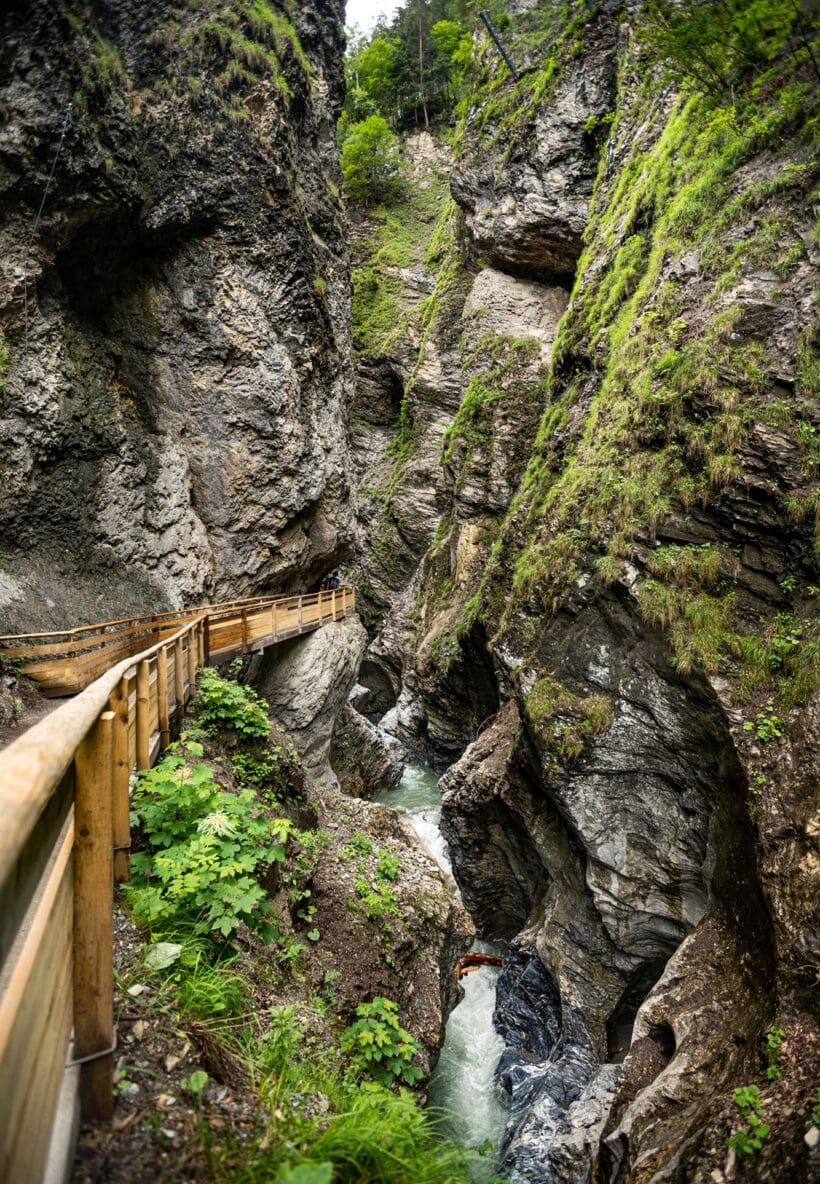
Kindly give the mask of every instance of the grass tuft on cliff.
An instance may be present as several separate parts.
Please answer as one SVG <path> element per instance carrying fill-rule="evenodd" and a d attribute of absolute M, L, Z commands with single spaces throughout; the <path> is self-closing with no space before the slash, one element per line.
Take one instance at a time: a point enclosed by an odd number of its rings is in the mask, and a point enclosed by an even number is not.
<path fill-rule="evenodd" d="M 786 578 L 792 618 L 803 643 L 774 667 L 754 654 L 760 621 L 742 613 L 735 587 L 737 557 L 725 545 L 694 555 L 691 545 L 666 542 L 665 563 L 656 553 L 665 523 L 676 515 L 705 512 L 728 523 L 749 482 L 748 444 L 778 435 L 779 484 L 754 512 L 792 531 L 798 553 L 816 512 L 820 439 L 811 412 L 818 394 L 816 340 L 809 325 L 799 335 L 793 397 L 785 397 L 767 339 L 745 321 L 741 294 L 763 267 L 784 285 L 799 281 L 810 267 L 804 231 L 794 213 L 807 203 L 818 178 L 812 147 L 817 132 L 816 79 L 812 48 L 790 19 L 776 26 L 778 5 L 770 3 L 763 50 L 742 57 L 743 32 L 726 48 L 722 86 L 703 87 L 694 73 L 679 92 L 659 84 L 655 60 L 660 37 L 633 47 L 619 86 L 630 102 L 613 114 L 608 153 L 603 157 L 570 306 L 559 329 L 546 403 L 531 456 L 484 581 L 480 614 L 503 632 L 516 609 L 552 612 L 558 608 L 592 560 L 604 584 L 621 581 L 629 563 L 645 572 L 637 590 L 645 622 L 668 632 L 680 670 L 739 669 L 742 696 L 756 677 L 777 688 L 784 702 L 803 702 L 818 680 L 817 625 L 811 621 L 811 552 Z M 740 76 L 748 84 L 742 96 L 731 88 Z M 513 569 L 511 597 L 506 573 Z"/>

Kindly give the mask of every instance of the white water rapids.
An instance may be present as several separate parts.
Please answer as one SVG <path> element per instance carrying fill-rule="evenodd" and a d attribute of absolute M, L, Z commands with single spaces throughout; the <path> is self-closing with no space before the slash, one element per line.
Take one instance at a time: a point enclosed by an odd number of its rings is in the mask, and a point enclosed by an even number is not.
<path fill-rule="evenodd" d="M 429 1105 L 442 1116 L 439 1126 L 441 1134 L 474 1148 L 488 1141 L 498 1145 L 503 1134 L 508 1112 L 494 1079 L 494 1072 L 503 1048 L 503 1040 L 492 1025 L 496 985 L 500 969 L 483 967 L 462 979 L 465 996 L 451 1014 L 446 1027 L 444 1044 L 429 1087 Z M 399 784 L 378 799 L 381 803 L 401 810 L 407 815 L 422 843 L 443 870 L 452 873 L 446 845 L 439 828 L 440 796 L 435 772 L 426 766 L 408 765 Z M 496 953 L 498 948 L 477 941 L 472 949 Z"/>

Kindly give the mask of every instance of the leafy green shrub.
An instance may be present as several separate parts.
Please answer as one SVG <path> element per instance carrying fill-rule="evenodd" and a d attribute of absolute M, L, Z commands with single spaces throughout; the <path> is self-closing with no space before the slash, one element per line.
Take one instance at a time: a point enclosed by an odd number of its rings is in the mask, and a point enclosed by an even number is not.
<path fill-rule="evenodd" d="M 773 698 L 768 698 L 766 708 L 757 713 L 754 721 L 744 721 L 743 728 L 746 733 L 753 732 L 756 739 L 763 744 L 769 744 L 783 735 L 784 720 L 773 711 Z"/>
<path fill-rule="evenodd" d="M 133 879 L 128 891 L 139 919 L 160 933 L 192 925 L 196 933 L 217 932 L 229 939 L 241 922 L 258 931 L 266 942 L 274 938 L 273 912 L 259 878 L 273 864 L 283 861 L 292 823 L 285 819 L 270 820 L 261 815 L 252 790 L 231 794 L 219 788 L 207 763 L 188 764 L 178 748 L 168 752 L 154 768 L 141 774 L 132 803 L 131 825 L 140 828 L 146 848 L 132 857 Z"/>
<path fill-rule="evenodd" d="M 781 1075 L 779 1064 L 782 1043 L 785 1035 L 784 1031 L 773 1025 L 766 1034 L 766 1049 L 768 1064 L 766 1072 L 767 1079 L 771 1081 L 779 1079 Z"/>
<path fill-rule="evenodd" d="M 400 858 L 384 849 L 381 849 L 378 855 L 376 871 L 376 879 L 379 881 L 394 881 L 399 880 L 401 864 Z"/>
<path fill-rule="evenodd" d="M 373 844 L 371 840 L 364 832 L 357 830 L 353 834 L 349 843 L 342 847 L 339 853 L 341 858 L 345 860 L 350 860 L 358 856 L 366 856 L 372 853 L 373 849 Z"/>
<path fill-rule="evenodd" d="M 263 785 L 275 775 L 278 769 L 280 748 L 277 746 L 265 751 L 261 758 L 257 758 L 246 752 L 236 752 L 231 759 L 233 772 L 237 781 L 257 786 Z"/>
<path fill-rule="evenodd" d="M 410 1086 L 422 1077 L 422 1070 L 411 1063 L 419 1047 L 413 1036 L 399 1025 L 397 1003 L 383 997 L 376 997 L 371 1002 L 359 1004 L 356 1013 L 359 1019 L 344 1031 L 340 1047 L 348 1054 L 355 1069 L 361 1073 L 367 1072 L 379 1084 L 391 1087 L 401 1080 Z"/>
<path fill-rule="evenodd" d="M 733 1093 L 733 1101 L 746 1121 L 746 1126 L 733 1133 L 727 1141 L 727 1146 L 734 1149 L 739 1159 L 753 1154 L 761 1148 L 770 1130 L 769 1125 L 763 1122 L 761 1115 L 761 1102 L 759 1090 L 756 1084 L 737 1088 Z"/>
<path fill-rule="evenodd" d="M 269 735 L 270 725 L 263 701 L 252 689 L 241 685 L 233 680 L 223 679 L 214 668 L 206 667 L 200 673 L 196 701 L 197 716 L 210 735 L 233 730 L 242 740 L 263 739 Z"/>
<path fill-rule="evenodd" d="M 354 901 L 349 901 L 348 906 L 354 911 L 363 911 L 368 919 L 375 922 L 385 922 L 383 926 L 383 934 L 388 939 L 392 931 L 386 922 L 389 917 L 400 917 L 400 912 L 397 900 L 393 893 L 383 886 L 371 884 L 366 877 L 362 876 L 355 880 L 355 889 L 361 905 Z"/>

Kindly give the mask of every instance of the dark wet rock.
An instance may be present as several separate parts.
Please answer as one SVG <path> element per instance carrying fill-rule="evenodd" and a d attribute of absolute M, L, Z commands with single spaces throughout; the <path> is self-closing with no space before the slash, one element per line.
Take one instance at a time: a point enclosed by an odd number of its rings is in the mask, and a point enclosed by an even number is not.
<path fill-rule="evenodd" d="M 513 944 L 506 953 L 504 968 L 498 982 L 493 1024 L 505 1039 L 505 1047 L 496 1071 L 496 1079 L 510 1098 L 511 1108 L 514 1115 L 529 1106 L 543 1084 L 544 1070 L 543 1065 L 561 1034 L 561 1009 L 560 994 L 554 981 L 532 948 L 526 952 Z"/>
<path fill-rule="evenodd" d="M 400 780 L 404 765 L 400 743 L 370 722 L 348 703 L 343 708 L 335 724 L 330 753 L 330 764 L 337 776 L 341 790 L 352 796 L 373 799 L 392 787 Z"/>
<path fill-rule="evenodd" d="M 501 1160 L 512 1181 L 531 1181 L 546 1184 L 589 1180 L 595 1145 L 604 1123 L 621 1070 L 615 1065 L 600 1066 L 585 1026 L 573 1009 L 562 1006 L 558 985 L 541 962 L 533 946 L 526 950 L 513 944 L 499 981 L 494 1023 L 504 1037 L 506 1045 L 495 1076 L 510 1098 L 511 1113 Z"/>

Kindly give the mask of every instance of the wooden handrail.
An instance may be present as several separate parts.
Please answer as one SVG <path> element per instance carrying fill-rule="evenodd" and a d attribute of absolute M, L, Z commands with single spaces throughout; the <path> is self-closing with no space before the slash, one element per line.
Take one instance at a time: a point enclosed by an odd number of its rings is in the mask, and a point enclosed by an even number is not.
<path fill-rule="evenodd" d="M 253 598 L 222 603 L 193 610 L 126 619 L 79 627 L 62 633 L 11 635 L 0 637 L 0 657 L 22 661 L 21 672 L 40 683 L 44 694 L 54 697 L 76 694 L 102 674 L 115 660 L 138 654 L 145 648 L 146 642 L 166 632 L 171 633 L 206 616 L 208 621 L 205 647 L 220 660 L 277 640 L 278 630 L 266 631 L 265 636 L 248 637 L 233 645 L 218 645 L 219 634 L 236 619 L 248 620 L 277 608 L 283 618 L 291 611 L 297 615 L 289 632 L 302 631 L 304 610 L 308 610 L 307 627 L 316 627 L 321 614 L 311 615 L 311 610 L 332 597 L 335 607 L 336 595 L 330 592 L 316 592 L 300 595 Z M 347 602 L 342 588 L 342 608 Z M 217 638 L 217 645 L 210 645 L 212 638 Z"/>
<path fill-rule="evenodd" d="M 74 640 L 78 634 L 88 632 L 98 632 L 121 625 L 147 628 L 156 623 L 184 623 L 207 612 L 212 613 L 258 604 L 282 603 L 290 600 L 297 601 L 300 594 L 288 594 L 275 596 L 260 596 L 193 607 L 189 609 L 166 610 L 165 612 L 118 619 L 74 627 L 70 629 L 47 632 L 7 635 L 0 635 L 0 645 L 4 646 L 13 642 L 52 638 Z M 315 592 L 302 595 L 305 602 L 315 600 L 325 593 Z"/>
<path fill-rule="evenodd" d="M 17 852 L 25 843 L 51 795 L 73 760 L 78 747 L 108 704 L 109 698 L 119 684 L 135 667 L 134 659 L 128 658 L 115 665 L 80 693 L 56 709 L 15 740 L 0 753 L 0 804 L 4 824 L 0 832 L 0 885 L 9 877 Z M 167 641 L 158 643 L 139 656 L 149 659 L 162 647 L 181 639 L 192 626 L 186 625 Z"/>
<path fill-rule="evenodd" d="M 113 883 L 129 879 L 128 785 L 132 769 L 150 766 L 180 727 L 201 665 L 319 628 L 326 620 L 341 620 L 355 604 L 355 590 L 347 588 L 341 597 L 322 593 L 209 606 L 149 646 L 116 661 L 79 692 L 0 752 L 0 1169 L 0 1179 L 32 1184 L 42 1179 L 48 1138 L 67 1061 L 73 1056 L 80 1064 L 79 1096 L 85 1115 L 99 1118 L 110 1114 L 113 1088 L 112 931 Z M 76 656 L 31 664 L 41 674 L 68 660 L 79 679 L 112 656 L 96 633 L 97 646 L 80 655 L 90 669 L 80 670 Z M 134 643 L 144 640 L 146 619 L 135 617 Z M 129 642 L 118 638 L 111 651 Z"/>

